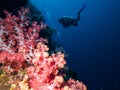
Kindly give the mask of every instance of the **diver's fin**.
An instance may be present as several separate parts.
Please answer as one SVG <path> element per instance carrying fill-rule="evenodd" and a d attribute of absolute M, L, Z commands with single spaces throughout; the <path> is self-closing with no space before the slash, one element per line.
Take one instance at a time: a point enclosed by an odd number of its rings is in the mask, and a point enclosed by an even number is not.
<path fill-rule="evenodd" d="M 87 4 L 85 3 L 81 9 L 80 10 L 79 12 L 78 10 L 77 21 L 81 20 L 80 19 L 80 14 L 85 8 Z"/>
<path fill-rule="evenodd" d="M 81 11 L 78 11 L 79 14 L 84 10 L 87 4 L 85 3 L 81 9 L 79 10 Z"/>

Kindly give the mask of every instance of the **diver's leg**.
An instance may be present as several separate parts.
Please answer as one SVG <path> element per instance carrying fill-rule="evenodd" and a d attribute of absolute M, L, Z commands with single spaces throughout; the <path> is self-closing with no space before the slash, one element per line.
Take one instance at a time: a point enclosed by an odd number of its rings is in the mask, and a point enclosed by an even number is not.
<path fill-rule="evenodd" d="M 77 20 L 78 22 L 80 19 L 80 11 L 78 11 Z"/>
<path fill-rule="evenodd" d="M 86 5 L 85 3 L 82 8 L 78 11 L 77 20 L 78 22 L 80 19 L 80 13 L 85 9 Z"/>
<path fill-rule="evenodd" d="M 80 13 L 85 9 L 86 5 L 85 3 L 78 13 Z"/>

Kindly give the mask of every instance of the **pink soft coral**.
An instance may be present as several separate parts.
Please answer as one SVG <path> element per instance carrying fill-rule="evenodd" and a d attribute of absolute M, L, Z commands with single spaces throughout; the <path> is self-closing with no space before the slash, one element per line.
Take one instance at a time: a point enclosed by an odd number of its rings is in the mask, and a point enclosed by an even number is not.
<path fill-rule="evenodd" d="M 64 68 L 64 66 L 66 63 L 64 56 L 65 55 L 60 52 L 59 52 L 55 54 L 49 55 L 48 51 L 49 49 L 49 47 L 43 43 L 49 42 L 47 40 L 41 37 L 40 36 L 41 29 L 42 30 L 46 28 L 46 26 L 43 22 L 39 23 L 38 23 L 35 21 L 31 21 L 31 19 L 29 16 L 28 18 L 29 10 L 22 7 L 20 11 L 18 11 L 18 16 L 13 15 L 5 10 L 4 11 L 5 15 L 6 13 L 6 18 L 4 19 L 1 18 L 0 21 L 0 62 L 5 68 L 4 70 L 7 72 L 11 72 L 11 69 L 13 72 L 13 70 L 17 72 L 16 78 L 12 79 L 17 81 L 13 83 L 16 84 L 15 90 L 21 89 L 26 87 L 26 89 L 25 90 L 69 90 L 86 90 L 86 86 L 81 82 L 70 79 L 68 81 L 64 81 L 64 79 L 63 75 L 58 73 L 60 69 Z M 26 71 L 26 72 L 22 74 L 19 74 L 19 70 L 21 70 Z M 27 79 L 23 77 L 25 77 L 26 75 Z M 12 75 L 11 73 L 8 75 Z M 21 79 L 16 79 L 19 78 Z"/>

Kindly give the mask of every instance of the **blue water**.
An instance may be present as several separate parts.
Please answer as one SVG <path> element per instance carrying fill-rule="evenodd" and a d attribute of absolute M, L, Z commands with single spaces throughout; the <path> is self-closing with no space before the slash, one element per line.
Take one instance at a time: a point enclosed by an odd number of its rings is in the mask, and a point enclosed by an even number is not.
<path fill-rule="evenodd" d="M 120 90 L 120 0 L 31 0 L 31 1 L 37 8 L 41 10 L 46 19 L 46 23 L 52 27 L 52 28 L 56 28 L 59 33 L 59 35 L 53 38 L 55 39 L 60 43 L 61 43 L 63 47 L 66 51 L 69 56 L 68 56 L 67 60 L 69 67 L 76 71 L 79 76 L 80 80 L 81 80 L 87 85 L 88 89 L 89 90 Z M 77 13 L 78 11 L 86 2 L 87 6 L 83 12 L 81 14 L 81 19 L 79 23 L 78 27 L 72 27 L 64 29 L 58 22 L 58 18 L 68 15 L 69 16 L 77 17 Z"/>

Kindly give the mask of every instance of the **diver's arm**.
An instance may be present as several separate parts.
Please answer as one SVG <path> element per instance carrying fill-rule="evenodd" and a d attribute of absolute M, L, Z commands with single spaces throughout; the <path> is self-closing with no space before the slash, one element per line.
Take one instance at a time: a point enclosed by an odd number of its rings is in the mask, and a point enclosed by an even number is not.
<path fill-rule="evenodd" d="M 85 9 L 86 5 L 85 3 L 82 8 L 78 11 L 77 20 L 78 22 L 80 19 L 80 13 Z"/>

